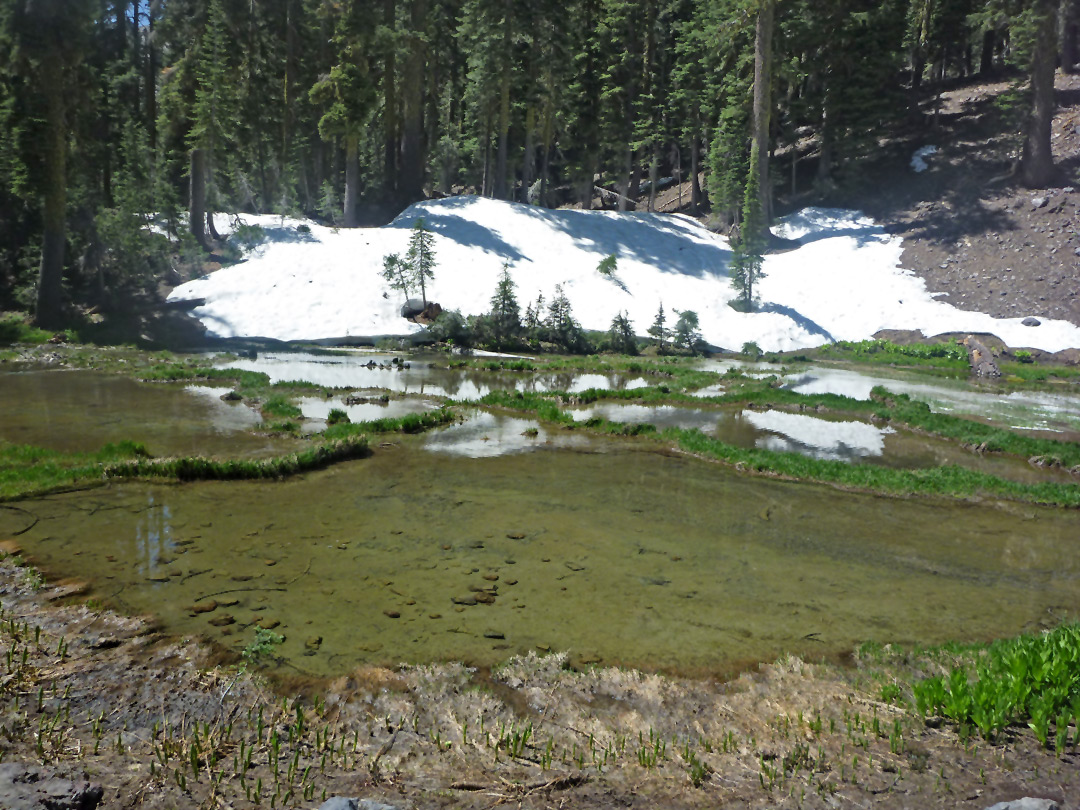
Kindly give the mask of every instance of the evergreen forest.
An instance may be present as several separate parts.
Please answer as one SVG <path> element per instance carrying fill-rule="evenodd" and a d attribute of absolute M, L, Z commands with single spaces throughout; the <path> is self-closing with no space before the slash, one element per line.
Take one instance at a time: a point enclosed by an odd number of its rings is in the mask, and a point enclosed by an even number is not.
<path fill-rule="evenodd" d="M 1031 187 L 1053 180 L 1050 140 L 1054 70 L 1074 68 L 1080 0 L 287 0 L 0 0 L 0 310 L 28 311 L 44 329 L 61 328 L 80 312 L 117 310 L 221 248 L 212 214 L 239 211 L 303 215 L 344 228 L 385 223 L 412 201 L 465 192 L 538 205 L 650 209 L 663 183 L 691 181 L 683 211 L 710 215 L 717 228 L 738 227 L 751 274 L 754 256 L 768 249 L 767 228 L 777 190 L 808 186 L 828 191 L 852 184 L 892 130 L 931 125 L 934 88 L 972 76 L 1013 81 L 1003 120 L 1015 136 L 1016 176 Z"/>

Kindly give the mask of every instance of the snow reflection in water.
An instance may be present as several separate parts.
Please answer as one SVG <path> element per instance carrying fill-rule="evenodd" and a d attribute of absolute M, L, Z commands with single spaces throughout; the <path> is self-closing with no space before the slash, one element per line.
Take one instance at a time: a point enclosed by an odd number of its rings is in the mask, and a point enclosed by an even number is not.
<path fill-rule="evenodd" d="M 759 438 L 756 443 L 758 447 L 781 452 L 796 452 L 816 458 L 848 461 L 882 456 L 885 450 L 885 436 L 896 432 L 890 427 L 880 428 L 874 425 L 856 421 L 830 421 L 802 414 L 787 413 L 773 410 L 761 412 L 747 410 L 742 412 L 742 418 L 760 430 L 771 434 Z"/>
<path fill-rule="evenodd" d="M 302 380 L 326 387 L 377 389 L 409 394 L 445 397 L 458 400 L 476 400 L 495 390 L 515 390 L 525 392 L 560 391 L 577 392 L 589 389 L 622 390 L 644 387 L 649 383 L 643 378 L 617 374 L 543 373 L 444 368 L 445 359 L 406 358 L 403 362 L 394 364 L 395 355 L 353 352 L 345 354 L 298 353 L 262 353 L 255 359 L 240 359 L 226 363 L 223 367 L 266 373 L 272 382 Z"/>
<path fill-rule="evenodd" d="M 891 376 L 871 374 L 853 370 L 814 367 L 787 377 L 785 387 L 802 394 L 832 393 L 859 399 L 869 399 L 873 386 L 882 386 L 895 393 L 901 393 L 927 403 L 934 411 L 977 416 L 987 421 L 1008 427 L 1059 432 L 1080 433 L 1080 395 L 1029 391 L 1006 392 L 997 384 L 977 386 L 961 381 L 939 380 L 932 382 L 911 379 L 901 375 Z"/>
<path fill-rule="evenodd" d="M 588 437 L 549 429 L 532 420 L 516 418 L 476 411 L 466 421 L 428 433 L 422 445 L 425 450 L 473 458 L 488 458 L 540 449 L 567 448 L 582 448 L 593 444 Z"/>

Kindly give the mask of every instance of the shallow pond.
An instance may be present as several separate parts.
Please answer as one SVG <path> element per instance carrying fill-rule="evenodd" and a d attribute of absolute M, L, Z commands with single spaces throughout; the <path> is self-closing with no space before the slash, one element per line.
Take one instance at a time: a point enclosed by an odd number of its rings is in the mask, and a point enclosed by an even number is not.
<path fill-rule="evenodd" d="M 958 380 L 938 379 L 930 380 L 903 373 L 888 374 L 877 372 L 819 367 L 811 367 L 785 378 L 787 388 L 802 394 L 833 393 L 859 399 L 869 399 L 871 389 L 877 385 L 927 403 L 934 411 L 976 416 L 986 421 L 1008 427 L 1069 434 L 1065 438 L 1080 440 L 1080 390 L 1070 393 L 1030 391 L 1009 391 L 997 384 L 975 384 Z"/>
<path fill-rule="evenodd" d="M 435 437 L 419 436 L 377 446 L 373 457 L 280 483 L 205 483 L 176 486 L 124 485 L 27 501 L 0 509 L 0 537 L 14 536 L 51 577 L 76 574 L 93 582 L 94 596 L 129 612 L 155 612 L 172 631 L 199 633 L 238 650 L 252 638 L 256 620 L 286 635 L 281 649 L 291 669 L 318 675 L 344 673 L 361 664 L 450 659 L 490 664 L 527 649 L 570 650 L 575 662 L 601 661 L 693 673 L 720 672 L 789 652 L 814 657 L 844 653 L 865 639 L 918 643 L 991 638 L 1073 615 L 1080 604 L 1080 516 L 1073 510 L 877 498 L 808 485 L 742 477 L 718 465 L 644 450 L 634 442 L 592 441 L 581 447 L 479 458 L 421 449 Z"/>
<path fill-rule="evenodd" d="M 379 389 L 408 394 L 445 397 L 458 400 L 476 400 L 495 390 L 515 390 L 525 392 L 563 391 L 578 392 L 589 389 L 620 390 L 644 387 L 649 384 L 643 377 L 632 375 L 584 373 L 543 373 L 446 368 L 447 358 L 407 357 L 402 364 L 392 363 L 396 355 L 359 352 L 334 354 L 280 353 L 267 352 L 254 359 L 239 359 L 223 364 L 223 368 L 235 368 L 268 374 L 272 382 L 302 380 L 326 387 Z"/>
<path fill-rule="evenodd" d="M 813 415 L 772 410 L 760 411 L 731 408 L 695 408 L 683 406 L 626 404 L 621 402 L 599 402 L 590 406 L 570 409 L 571 415 L 579 422 L 598 416 L 616 422 L 653 424 L 659 429 L 669 428 L 696 429 L 738 447 L 767 449 L 782 452 L 796 452 L 810 457 L 910 469 L 940 466 L 951 464 L 1021 482 L 1055 481 L 1075 483 L 1077 479 L 1064 470 L 1031 467 L 1024 459 L 991 454 L 979 455 L 945 440 L 866 422 L 826 415 Z"/>
<path fill-rule="evenodd" d="M 391 397 L 372 391 L 366 396 L 355 396 L 350 399 L 338 396 L 326 397 L 301 397 L 295 400 L 304 418 L 312 421 L 303 423 L 304 432 L 318 432 L 324 430 L 331 410 L 337 409 L 346 413 L 351 422 L 365 422 L 388 418 L 399 418 L 410 414 L 419 413 L 440 408 L 443 402 L 419 397 Z"/>
<path fill-rule="evenodd" d="M 97 452 L 104 444 L 130 440 L 143 443 L 154 456 L 193 455 L 257 457 L 287 452 L 286 441 L 250 432 L 262 422 L 258 414 L 241 403 L 223 402 L 220 397 L 228 389 L 196 386 L 181 389 L 173 385 L 140 383 L 122 376 L 89 371 L 48 371 L 0 373 L 0 439 L 11 443 L 32 445 L 67 452 Z"/>

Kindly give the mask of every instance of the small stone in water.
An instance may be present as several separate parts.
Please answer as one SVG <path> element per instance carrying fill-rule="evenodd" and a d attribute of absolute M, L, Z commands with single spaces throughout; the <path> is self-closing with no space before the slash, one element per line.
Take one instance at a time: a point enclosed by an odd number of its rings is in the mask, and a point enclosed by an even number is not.
<path fill-rule="evenodd" d="M 390 618 L 395 619 L 400 618 L 400 612 L 392 610 L 384 610 L 384 615 Z"/>

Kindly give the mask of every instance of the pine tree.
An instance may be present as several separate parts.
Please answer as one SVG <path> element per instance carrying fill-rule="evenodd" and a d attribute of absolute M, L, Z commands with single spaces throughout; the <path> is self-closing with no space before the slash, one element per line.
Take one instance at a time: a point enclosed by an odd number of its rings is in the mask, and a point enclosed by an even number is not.
<path fill-rule="evenodd" d="M 1058 0 L 1029 0 L 1031 34 L 1030 59 L 1030 80 L 1031 104 L 1024 130 L 1024 139 L 1020 163 L 1020 179 L 1027 187 L 1044 188 L 1054 183 L 1056 175 L 1051 144 L 1051 134 L 1053 115 L 1056 107 L 1054 79 L 1058 47 L 1057 34 Z"/>
<path fill-rule="evenodd" d="M 548 340 L 567 352 L 579 352 L 585 348 L 585 339 L 580 326 L 573 315 L 570 302 L 563 289 L 562 284 L 557 284 L 544 323 Z"/>
<path fill-rule="evenodd" d="M 191 185 L 189 221 L 192 234 L 205 245 L 204 219 L 211 236 L 217 237 L 213 222 L 213 213 L 221 206 L 220 189 L 217 180 L 217 162 L 219 157 L 227 152 L 236 124 L 235 100 L 232 96 L 228 57 L 228 23 L 221 0 L 210 0 L 206 22 L 199 44 L 198 57 L 195 67 L 195 94 L 192 109 L 192 125 L 188 138 L 191 154 Z"/>
<path fill-rule="evenodd" d="M 625 312 L 619 311 L 614 318 L 608 332 L 610 348 L 617 353 L 631 355 L 638 355 L 637 342 L 633 332 L 633 327 Z"/>
<path fill-rule="evenodd" d="M 402 260 L 398 254 L 390 254 L 384 257 L 381 275 L 387 282 L 391 288 L 400 291 L 407 301 L 409 297 L 409 291 L 413 282 L 412 274 L 408 265 Z"/>
<path fill-rule="evenodd" d="M 408 250 L 404 261 L 408 267 L 413 285 L 420 287 L 423 303 L 426 309 L 427 304 L 426 293 L 426 281 L 434 279 L 435 256 L 434 251 L 434 235 L 425 227 L 423 218 L 419 218 L 413 228 L 413 232 L 410 237 Z"/>
<path fill-rule="evenodd" d="M 756 169 L 757 164 L 752 154 L 744 198 L 743 223 L 734 241 L 731 265 L 731 275 L 732 283 L 738 293 L 737 308 L 745 312 L 752 311 L 754 304 L 754 287 L 758 280 L 763 277 L 762 267 L 764 254 L 767 248 L 767 239 L 768 229 L 764 223 L 764 218 L 760 208 L 760 197 L 756 188 L 759 175 Z M 757 148 L 752 146 L 752 153 Z"/>
<path fill-rule="evenodd" d="M 489 314 L 494 338 L 501 349 L 519 336 L 522 328 L 519 306 L 516 298 L 514 282 L 509 272 L 509 262 L 504 262 L 496 289 L 491 300 L 491 310 Z"/>
<path fill-rule="evenodd" d="M 666 317 L 662 302 L 661 301 L 652 325 L 648 328 L 647 332 L 655 338 L 658 351 L 659 354 L 663 354 L 669 331 L 666 327 Z"/>
<path fill-rule="evenodd" d="M 702 338 L 699 326 L 699 319 L 697 313 L 690 310 L 679 312 L 679 317 L 673 333 L 673 341 L 675 345 L 694 353 Z"/>
<path fill-rule="evenodd" d="M 371 48 L 369 18 L 371 11 L 365 2 L 358 0 L 345 5 L 343 11 L 335 18 L 333 40 L 339 61 L 310 90 L 310 100 L 325 111 L 319 122 L 319 132 L 324 140 L 342 139 L 345 147 L 345 190 L 343 198 L 343 223 L 345 227 L 356 227 L 359 223 L 356 206 L 359 192 L 359 158 L 361 141 L 377 99 L 377 89 L 370 75 L 371 71 L 369 61 Z"/>
<path fill-rule="evenodd" d="M 4 39 L 8 40 L 7 58 L 16 82 L 8 102 L 19 106 L 24 117 L 17 121 L 7 120 L 19 130 L 10 134 L 15 139 L 13 159 L 16 186 L 24 191 L 30 204 L 36 208 L 40 197 L 41 214 L 40 235 L 41 248 L 37 287 L 35 319 L 39 326 L 53 330 L 63 325 L 63 277 L 67 236 L 67 205 L 71 173 L 68 166 L 70 133 L 77 110 L 72 103 L 73 90 L 78 86 L 77 69 L 90 44 L 89 31 L 91 21 L 88 4 L 49 0 L 20 0 L 1 9 Z"/>

